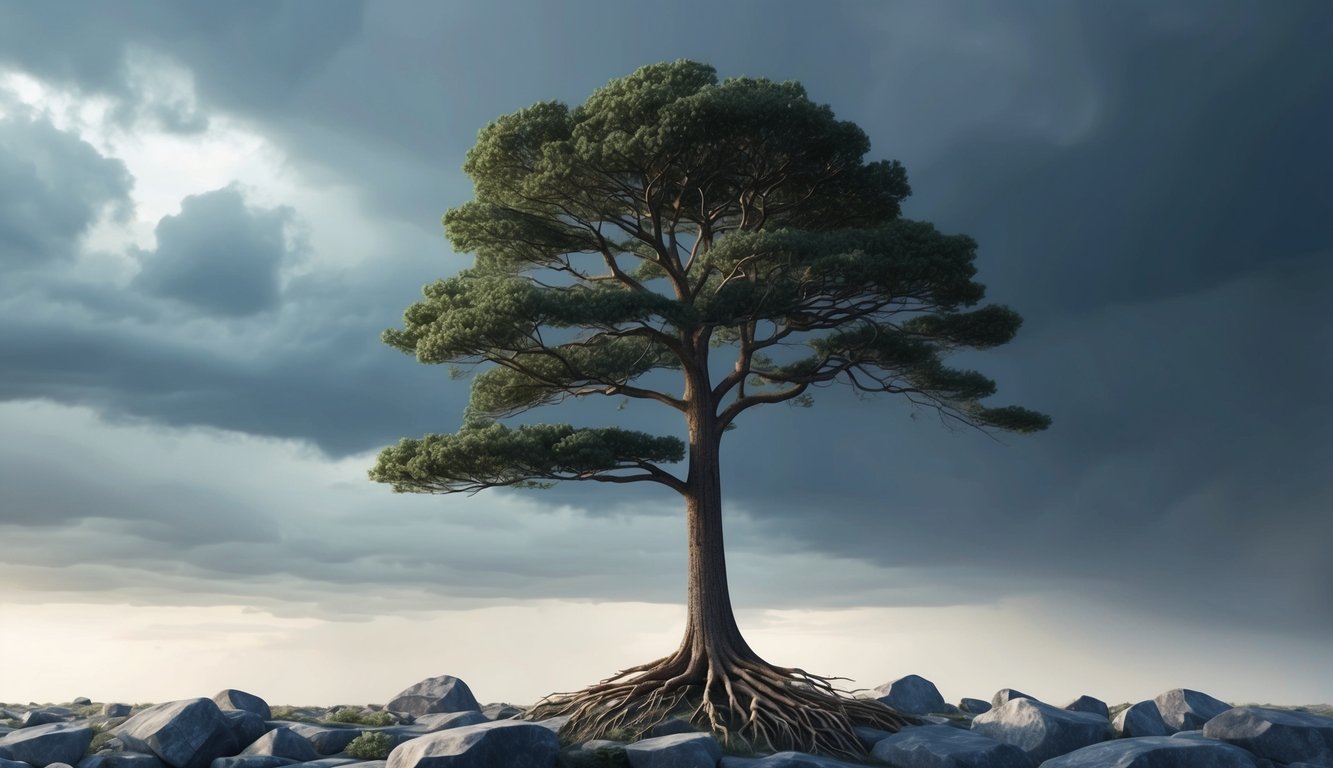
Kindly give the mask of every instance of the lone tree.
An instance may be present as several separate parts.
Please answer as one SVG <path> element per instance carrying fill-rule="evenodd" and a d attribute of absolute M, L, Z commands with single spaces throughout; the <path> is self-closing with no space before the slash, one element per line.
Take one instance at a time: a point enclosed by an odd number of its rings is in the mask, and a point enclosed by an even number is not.
<path fill-rule="evenodd" d="M 903 166 L 895 161 L 864 162 L 870 143 L 862 130 L 809 100 L 801 84 L 748 78 L 719 79 L 710 65 L 679 61 L 647 66 L 594 92 L 581 107 L 545 101 L 498 119 L 482 130 L 463 167 L 475 184 L 475 199 L 445 213 L 443 225 L 456 251 L 475 254 L 475 266 L 424 288 L 424 299 L 406 310 L 403 328 L 386 330 L 384 341 L 426 363 L 489 364 L 474 377 L 464 426 L 455 434 L 430 434 L 384 449 L 369 476 L 402 492 L 451 493 L 564 480 L 662 484 L 684 497 L 688 543 L 688 620 L 681 646 L 667 657 L 623 671 L 578 693 L 549 695 L 528 716 L 572 715 L 562 734 L 580 740 L 618 731 L 637 737 L 672 712 L 689 712 L 693 722 L 755 747 L 864 755 L 851 727 L 860 723 L 895 731 L 908 720 L 876 701 L 849 697 L 827 678 L 766 663 L 742 639 L 730 603 L 724 555 L 719 447 L 725 431 L 754 406 L 809 399 L 810 388 L 841 381 L 859 391 L 898 394 L 951 420 L 984 430 L 1031 432 L 1048 427 L 1048 417 L 1016 406 L 989 408 L 979 403 L 996 389 L 981 373 L 944 367 L 940 356 L 961 348 L 985 349 L 1010 341 L 1022 319 L 1003 305 L 980 306 L 985 288 L 973 280 L 976 242 L 900 216 L 900 203 L 910 192 Z M 496 421 L 540 406 L 595 395 L 652 400 L 683 415 L 687 441 L 620 429 L 549 424 L 508 427 Z M 683 478 L 663 466 L 686 460 Z M 647 385 L 670 377 L 669 388 Z"/>

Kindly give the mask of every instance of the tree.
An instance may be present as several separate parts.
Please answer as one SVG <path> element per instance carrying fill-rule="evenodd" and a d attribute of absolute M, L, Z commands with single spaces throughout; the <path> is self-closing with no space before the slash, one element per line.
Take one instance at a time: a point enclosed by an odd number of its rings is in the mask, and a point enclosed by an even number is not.
<path fill-rule="evenodd" d="M 475 199 L 444 214 L 444 229 L 457 252 L 475 254 L 475 266 L 431 285 L 383 340 L 423 362 L 478 366 L 463 427 L 455 434 L 430 434 L 384 449 L 369 476 L 402 492 L 450 493 L 569 480 L 661 484 L 684 497 L 688 546 L 688 619 L 683 641 L 673 655 L 623 671 L 578 693 L 551 695 L 529 716 L 572 715 L 565 736 L 592 739 L 613 730 L 639 735 L 672 711 L 689 711 L 694 722 L 756 746 L 847 754 L 863 752 L 850 728 L 861 723 L 896 731 L 907 719 L 875 701 L 845 697 L 827 678 L 766 663 L 741 638 L 729 597 L 723 544 L 720 442 L 740 416 L 756 406 L 809 399 L 811 388 L 841 382 L 859 391 L 898 394 L 946 419 L 980 429 L 1031 432 L 1048 427 L 1048 417 L 1016 406 L 992 408 L 979 403 L 996 389 L 981 373 L 947 368 L 940 359 L 952 350 L 990 348 L 1012 339 L 1022 319 L 1004 305 L 977 306 L 985 290 L 974 278 L 975 241 L 899 215 L 910 186 L 898 161 L 863 161 L 870 144 L 862 129 L 809 100 L 799 83 L 747 78 L 719 79 L 707 64 L 679 61 L 648 66 L 598 89 L 578 108 L 547 101 L 499 118 L 482 130 L 463 167 L 475 184 Z M 547 424 L 508 427 L 497 421 L 544 405 L 595 395 L 652 401 L 683 416 L 687 440 L 620 429 Z M 662 369 L 671 370 L 672 388 L 648 385 Z M 686 460 L 683 478 L 663 466 Z"/>

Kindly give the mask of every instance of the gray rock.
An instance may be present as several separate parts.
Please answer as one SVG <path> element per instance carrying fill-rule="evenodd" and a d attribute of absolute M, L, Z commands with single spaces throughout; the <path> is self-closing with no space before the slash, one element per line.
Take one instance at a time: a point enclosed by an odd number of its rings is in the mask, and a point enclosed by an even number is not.
<path fill-rule="evenodd" d="M 868 750 L 869 750 L 877 743 L 885 738 L 892 736 L 894 732 L 879 729 L 866 726 L 853 726 L 853 732 L 860 743 Z"/>
<path fill-rule="evenodd" d="M 549 729 L 533 723 L 511 720 L 504 720 L 438 731 L 401 744 L 390 753 L 385 768 L 491 768 L 495 766 L 510 768 L 552 768 L 560 749 L 558 737 Z"/>
<path fill-rule="evenodd" d="M 226 689 L 216 694 L 212 699 L 221 710 L 235 710 L 251 712 L 259 716 L 266 721 L 272 718 L 271 708 L 263 699 L 253 694 L 234 689 Z"/>
<path fill-rule="evenodd" d="M 232 734 L 228 721 L 214 701 L 203 697 L 160 704 L 136 714 L 117 729 L 116 734 L 128 750 L 153 753 L 172 768 L 208 768 L 215 758 L 237 754 L 240 748 Z"/>
<path fill-rule="evenodd" d="M 1110 738 L 1112 734 L 1109 722 L 1105 718 L 1089 713 L 1068 711 L 1028 698 L 1014 698 L 1007 703 L 972 719 L 972 730 L 990 738 L 1013 745 L 1024 751 L 1034 764 Z"/>
<path fill-rule="evenodd" d="M 1155 701 L 1147 700 L 1135 704 L 1118 713 L 1112 722 L 1112 728 L 1116 734 L 1126 737 L 1146 737 L 1170 735 L 1173 731 L 1163 720 Z"/>
<path fill-rule="evenodd" d="M 0 768 L 32 768 L 34 767 L 25 762 L 11 760 L 0 756 Z"/>
<path fill-rule="evenodd" d="M 492 721 L 484 713 L 476 711 L 466 711 L 464 712 L 438 713 L 423 715 L 415 719 L 413 726 L 421 729 L 425 732 L 431 732 L 469 725 L 474 725 Z"/>
<path fill-rule="evenodd" d="M 1003 688 L 996 692 L 991 699 L 992 708 L 997 708 L 1014 699 L 1027 699 L 1037 701 L 1036 698 L 1011 688 Z"/>
<path fill-rule="evenodd" d="M 119 751 L 121 752 L 111 752 L 87 757 L 79 763 L 79 768 L 166 768 L 165 764 L 154 755 L 135 752 Z"/>
<path fill-rule="evenodd" d="M 65 717 L 57 714 L 42 710 L 32 710 L 25 713 L 20 719 L 20 728 L 25 728 L 42 725 L 65 722 Z"/>
<path fill-rule="evenodd" d="M 571 718 L 571 715 L 560 715 L 536 721 L 530 721 L 536 724 L 546 728 L 557 734 Z"/>
<path fill-rule="evenodd" d="M 722 758 L 721 765 L 725 768 L 735 765 L 739 768 L 793 768 L 864 768 L 858 764 L 845 762 L 831 758 L 792 751 L 783 751 L 757 759 L 745 764 L 727 762 L 735 759 L 727 757 Z"/>
<path fill-rule="evenodd" d="M 246 745 L 251 744 L 272 729 L 264 719 L 252 712 L 241 710 L 224 710 L 222 713 L 227 723 L 236 745 Z"/>
<path fill-rule="evenodd" d="M 86 706 L 92 704 L 92 702 L 89 698 L 85 697 L 77 697 L 71 701 L 71 704 L 75 706 Z"/>
<path fill-rule="evenodd" d="M 1094 697 L 1084 695 L 1065 705 L 1063 709 L 1071 711 L 1085 712 L 1097 714 L 1109 720 L 1109 708 L 1106 703 Z"/>
<path fill-rule="evenodd" d="M 1261 757 L 1281 763 L 1293 763 L 1304 762 L 1333 767 L 1333 718 L 1306 713 L 1259 707 L 1241 707 L 1231 709 L 1213 718 L 1202 727 L 1205 737 L 1221 740 L 1245 749 Z"/>
<path fill-rule="evenodd" d="M 582 751 L 595 751 L 603 749 L 614 749 L 618 748 L 622 749 L 628 743 L 616 740 L 600 739 L 592 739 L 579 746 Z"/>
<path fill-rule="evenodd" d="M 632 768 L 715 768 L 722 757 L 721 747 L 709 732 L 670 735 L 642 740 L 625 746 L 625 755 Z"/>
<path fill-rule="evenodd" d="M 271 755 L 241 755 L 237 756 L 221 757 L 212 761 L 209 768 L 279 768 L 283 766 L 294 765 L 300 761 L 289 758 Z"/>
<path fill-rule="evenodd" d="M 281 727 L 285 727 L 309 741 L 319 755 L 331 755 L 343 752 L 350 743 L 360 735 L 362 729 L 346 727 L 332 727 L 318 726 L 302 723 L 282 723 Z M 272 721 L 277 724 L 282 721 Z"/>
<path fill-rule="evenodd" d="M 699 733 L 700 729 L 691 724 L 685 717 L 673 717 L 655 725 L 644 733 L 644 738 L 651 738 L 686 733 Z"/>
<path fill-rule="evenodd" d="M 278 727 L 264 734 L 240 752 L 240 756 L 272 756 L 290 759 L 296 762 L 305 762 L 319 760 L 319 755 L 309 740 L 288 728 Z M 256 766 L 253 768 L 273 768 L 270 766 Z M 237 766 L 234 768 L 251 768 L 248 766 Z"/>
<path fill-rule="evenodd" d="M 964 698 L 960 701 L 959 708 L 963 711 L 975 715 L 984 713 L 992 709 L 991 703 L 984 700 L 972 698 Z"/>
<path fill-rule="evenodd" d="M 426 679 L 400 692 L 386 705 L 386 709 L 398 712 L 406 712 L 416 716 L 443 712 L 480 711 L 480 707 L 466 683 L 455 677 L 446 675 Z"/>
<path fill-rule="evenodd" d="M 913 674 L 898 679 L 875 688 L 878 701 L 899 712 L 918 715 L 944 712 L 947 706 L 941 694 L 931 681 Z"/>
<path fill-rule="evenodd" d="M 40 768 L 56 763 L 77 764 L 85 754 L 93 738 L 93 730 L 87 727 L 60 722 L 32 726 L 13 731 L 0 739 L 0 757 L 25 763 L 31 767 Z"/>
<path fill-rule="evenodd" d="M 367 762 L 360 758 L 338 758 L 328 757 L 302 763 L 302 768 L 341 768 L 355 764 Z M 370 761 L 383 763 L 385 761 Z"/>
<path fill-rule="evenodd" d="M 1015 745 L 1005 743 L 975 731 L 966 731 L 946 725 L 931 725 L 906 728 L 876 744 L 871 753 L 876 759 L 904 768 L 1033 768 L 1034 763 L 1025 752 Z"/>
<path fill-rule="evenodd" d="M 125 717 L 131 714 L 131 706 L 123 703 L 107 703 L 102 706 L 101 715 L 108 717 Z"/>
<path fill-rule="evenodd" d="M 1120 739 L 1092 745 L 1042 763 L 1040 768 L 1257 768 L 1255 757 L 1244 750 L 1222 742 L 1187 738 L 1179 739 L 1163 736 Z"/>
<path fill-rule="evenodd" d="M 524 713 L 524 708 L 505 703 L 493 703 L 485 705 L 481 708 L 481 712 L 487 716 L 490 720 L 499 720 L 516 718 Z"/>
<path fill-rule="evenodd" d="M 387 764 L 387 760 L 370 760 L 366 761 L 360 761 L 351 763 L 346 766 L 346 768 L 386 768 Z"/>
<path fill-rule="evenodd" d="M 1157 696 L 1154 701 L 1164 722 L 1172 732 L 1202 728 L 1206 722 L 1231 708 L 1229 704 L 1197 691 L 1185 689 L 1173 689 Z"/>

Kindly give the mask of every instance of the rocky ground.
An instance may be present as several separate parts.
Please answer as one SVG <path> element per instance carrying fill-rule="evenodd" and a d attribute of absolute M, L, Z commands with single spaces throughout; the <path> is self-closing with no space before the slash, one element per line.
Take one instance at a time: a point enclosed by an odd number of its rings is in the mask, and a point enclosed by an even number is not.
<path fill-rule="evenodd" d="M 683 719 L 668 720 L 637 741 L 559 742 L 560 718 L 535 722 L 521 720 L 525 708 L 503 703 L 480 705 L 464 681 L 443 675 L 411 686 L 381 706 L 271 707 L 258 696 L 238 690 L 156 705 L 93 702 L 81 698 L 65 704 L 0 704 L 0 768 L 430 768 L 557 768 L 627 766 L 634 768 L 842 768 L 857 764 L 793 752 L 764 755 L 727 754 L 711 734 L 699 732 Z M 861 728 L 857 732 L 868 753 L 863 764 L 921 768 L 1333 768 L 1333 707 L 1234 706 L 1197 691 L 1176 688 L 1149 700 L 1112 706 L 1088 695 L 1057 707 L 1012 689 L 1002 689 L 988 700 L 968 698 L 947 704 L 930 681 L 912 674 L 876 688 L 873 697 L 921 722 L 895 734 Z"/>

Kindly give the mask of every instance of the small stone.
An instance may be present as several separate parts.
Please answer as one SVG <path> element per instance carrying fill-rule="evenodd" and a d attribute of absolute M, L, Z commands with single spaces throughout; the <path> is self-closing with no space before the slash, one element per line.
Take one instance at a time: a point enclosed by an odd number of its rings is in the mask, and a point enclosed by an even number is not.
<path fill-rule="evenodd" d="M 991 703 L 985 700 L 973 698 L 964 698 L 960 701 L 959 708 L 963 711 L 975 715 L 984 713 L 992 709 Z"/>

